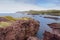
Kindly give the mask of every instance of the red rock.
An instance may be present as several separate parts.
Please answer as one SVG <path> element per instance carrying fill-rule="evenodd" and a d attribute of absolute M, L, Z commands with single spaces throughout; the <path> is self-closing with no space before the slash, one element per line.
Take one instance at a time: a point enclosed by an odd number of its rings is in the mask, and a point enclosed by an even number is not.
<path fill-rule="evenodd" d="M 36 37 L 31 37 L 31 36 L 26 39 L 28 40 L 40 40 L 40 39 Z"/>
<path fill-rule="evenodd" d="M 53 34 L 49 32 L 45 31 L 43 40 L 60 40 L 60 36 L 59 36 L 55 34 Z"/>
<path fill-rule="evenodd" d="M 42 40 L 60 40 L 60 23 L 52 23 L 47 25 L 52 29 L 52 32 L 47 32 L 47 30 L 44 34 L 44 39 Z"/>
<path fill-rule="evenodd" d="M 50 23 L 52 24 L 47 24 L 52 28 L 58 28 L 56 29 L 60 28 L 60 23 Z"/>
<path fill-rule="evenodd" d="M 52 24 L 48 24 L 51 29 L 52 29 L 53 33 L 59 35 L 60 37 L 60 23 L 50 23 Z"/>
<path fill-rule="evenodd" d="M 35 36 L 39 28 L 39 22 L 32 19 L 33 20 L 18 20 L 14 22 L 10 22 L 13 23 L 9 26 L 4 28 L 0 28 L 0 40 L 24 40 L 28 37 L 31 36 Z"/>

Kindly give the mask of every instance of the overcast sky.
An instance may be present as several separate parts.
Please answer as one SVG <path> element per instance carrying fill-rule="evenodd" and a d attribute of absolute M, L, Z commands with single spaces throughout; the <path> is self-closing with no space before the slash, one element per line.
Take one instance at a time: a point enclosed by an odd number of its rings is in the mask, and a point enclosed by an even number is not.
<path fill-rule="evenodd" d="M 60 10 L 60 0 L 0 0 L 0 13 L 12 13 L 17 11 L 21 11 L 32 10 L 45 10 L 52 9 L 56 9 Z"/>

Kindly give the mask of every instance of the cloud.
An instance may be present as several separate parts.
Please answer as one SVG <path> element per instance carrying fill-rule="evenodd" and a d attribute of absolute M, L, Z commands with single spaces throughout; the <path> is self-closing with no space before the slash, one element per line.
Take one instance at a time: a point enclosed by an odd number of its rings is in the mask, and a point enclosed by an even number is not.
<path fill-rule="evenodd" d="M 43 1 L 43 0 L 0 0 L 0 14 L 2 12 L 6 13 L 7 12 L 11 12 L 9 13 L 13 12 L 20 11 L 33 10 L 43 10 L 54 9 L 58 9 L 59 11 L 60 7 L 59 4 L 60 6 L 60 1 L 58 0 L 46 0 L 46 2 Z M 41 3 L 40 1 L 41 1 L 43 2 Z M 58 4 L 58 5 L 57 6 L 57 4 Z"/>
<path fill-rule="evenodd" d="M 14 4 L 12 3 L 8 4 L 0 4 L 0 12 L 13 12 L 20 11 L 33 10 L 44 10 L 45 8 L 34 5 L 31 4 L 21 3 L 20 4 L 16 3 Z"/>

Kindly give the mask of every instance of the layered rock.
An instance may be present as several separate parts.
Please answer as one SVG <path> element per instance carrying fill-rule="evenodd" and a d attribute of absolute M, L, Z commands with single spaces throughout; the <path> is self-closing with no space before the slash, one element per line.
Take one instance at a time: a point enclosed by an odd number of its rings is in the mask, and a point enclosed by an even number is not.
<path fill-rule="evenodd" d="M 49 32 L 45 31 L 43 40 L 60 40 L 60 36 L 57 35 Z"/>
<path fill-rule="evenodd" d="M 59 35 L 60 37 L 60 23 L 50 23 L 52 24 L 48 24 L 48 25 L 52 30 L 53 33 Z"/>
<path fill-rule="evenodd" d="M 47 25 L 52 29 L 52 32 L 49 32 L 45 31 L 44 35 L 44 39 L 42 40 L 60 40 L 60 23 L 52 23 Z"/>

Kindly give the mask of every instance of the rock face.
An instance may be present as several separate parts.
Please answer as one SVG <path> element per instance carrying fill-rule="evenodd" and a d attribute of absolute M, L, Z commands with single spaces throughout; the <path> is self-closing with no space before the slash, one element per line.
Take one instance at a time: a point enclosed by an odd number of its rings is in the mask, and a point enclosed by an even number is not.
<path fill-rule="evenodd" d="M 49 32 L 45 31 L 44 35 L 44 39 L 42 40 L 60 40 L 60 23 L 52 23 L 47 25 L 52 29 L 52 32 Z"/>
<path fill-rule="evenodd" d="M 60 36 L 59 36 L 55 34 L 53 34 L 49 32 L 45 31 L 43 40 L 60 40 Z"/>
<path fill-rule="evenodd" d="M 4 28 L 0 28 L 0 40 L 24 40 L 31 36 L 35 36 L 35 35 L 37 32 L 39 28 L 39 22 L 32 19 L 30 20 L 18 20 L 14 22 L 10 22 L 13 23 L 9 26 Z"/>
<path fill-rule="evenodd" d="M 52 24 L 48 24 L 51 29 L 52 29 L 53 33 L 59 35 L 60 37 L 60 23 L 50 23 Z"/>
<path fill-rule="evenodd" d="M 49 26 L 49 27 L 53 29 L 56 28 L 58 28 L 56 29 L 60 28 L 60 23 L 52 23 L 47 25 Z"/>

